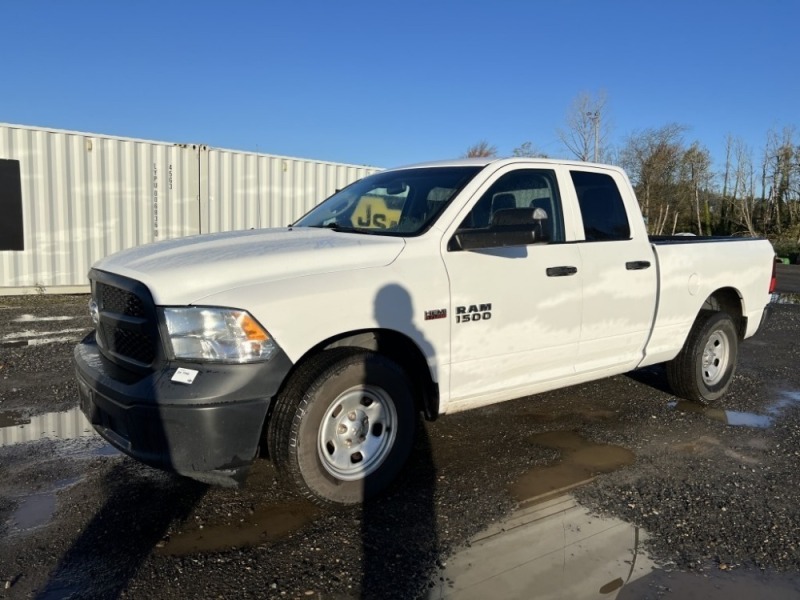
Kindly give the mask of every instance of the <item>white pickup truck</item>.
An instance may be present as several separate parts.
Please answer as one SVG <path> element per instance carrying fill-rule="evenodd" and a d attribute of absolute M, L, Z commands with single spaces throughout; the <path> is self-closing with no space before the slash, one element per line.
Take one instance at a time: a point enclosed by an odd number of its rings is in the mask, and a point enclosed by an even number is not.
<path fill-rule="evenodd" d="M 419 165 L 373 174 L 336 193 L 292 225 L 278 229 L 241 231 L 171 240 L 127 250 L 101 260 L 90 270 L 94 332 L 76 347 L 74 356 L 83 410 L 99 433 L 117 448 L 146 463 L 209 482 L 239 483 L 264 446 L 285 482 L 319 504 L 352 504 L 378 493 L 394 479 L 409 455 L 420 413 L 430 418 L 663 363 L 676 396 L 707 403 L 722 396 L 733 378 L 739 342 L 755 334 L 764 318 L 774 282 L 773 248 L 767 240 L 704 238 L 648 238 L 632 187 L 620 168 L 575 162 L 516 158 L 503 160 L 469 159 Z"/>

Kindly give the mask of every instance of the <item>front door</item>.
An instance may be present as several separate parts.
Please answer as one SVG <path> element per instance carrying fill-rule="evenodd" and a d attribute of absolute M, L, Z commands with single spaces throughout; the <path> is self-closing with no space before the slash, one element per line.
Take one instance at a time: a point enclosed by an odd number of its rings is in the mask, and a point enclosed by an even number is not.
<path fill-rule="evenodd" d="M 508 168 L 499 172 L 459 227 L 459 231 L 491 229 L 497 212 L 512 209 L 534 208 L 538 232 L 532 243 L 513 246 L 472 250 L 448 250 L 444 259 L 450 282 L 451 300 L 451 367 L 450 402 L 469 402 L 480 395 L 480 403 L 511 398 L 535 384 L 573 374 L 581 326 L 582 296 L 580 251 L 575 244 L 564 244 L 565 232 L 560 196 L 555 172 L 547 169 L 518 169 Z"/>

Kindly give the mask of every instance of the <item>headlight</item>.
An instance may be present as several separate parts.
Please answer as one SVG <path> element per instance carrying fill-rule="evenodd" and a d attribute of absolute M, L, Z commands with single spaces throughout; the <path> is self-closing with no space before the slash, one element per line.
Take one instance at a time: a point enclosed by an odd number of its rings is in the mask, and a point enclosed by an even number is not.
<path fill-rule="evenodd" d="M 246 311 L 222 308 L 200 307 L 161 309 L 168 333 L 174 357 L 179 359 L 235 363 L 246 363 L 267 360 L 276 351 L 276 346 L 267 331 Z"/>

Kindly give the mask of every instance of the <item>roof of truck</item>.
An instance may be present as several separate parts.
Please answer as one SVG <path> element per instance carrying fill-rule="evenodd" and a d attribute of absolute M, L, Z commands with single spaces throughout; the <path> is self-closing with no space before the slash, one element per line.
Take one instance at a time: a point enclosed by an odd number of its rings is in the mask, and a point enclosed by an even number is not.
<path fill-rule="evenodd" d="M 406 165 L 397 168 L 418 168 L 452 166 L 486 166 L 492 164 L 499 166 L 522 163 L 579 166 L 585 167 L 588 166 L 619 169 L 612 165 L 571 160 L 556 159 L 532 157 L 508 157 L 504 158 L 488 157 L 477 157 L 475 158 L 460 158 L 445 160 L 431 161 Z"/>

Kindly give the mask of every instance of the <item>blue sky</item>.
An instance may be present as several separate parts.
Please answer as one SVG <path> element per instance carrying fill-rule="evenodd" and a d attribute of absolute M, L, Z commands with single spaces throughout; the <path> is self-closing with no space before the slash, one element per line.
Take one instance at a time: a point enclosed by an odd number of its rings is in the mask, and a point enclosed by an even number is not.
<path fill-rule="evenodd" d="M 471 144 L 485 138 L 505 156 L 526 140 L 552 156 L 569 156 L 555 134 L 578 93 L 606 90 L 613 142 L 620 146 L 629 133 L 676 122 L 687 126 L 686 141 L 698 140 L 709 148 L 720 170 L 727 133 L 741 137 L 758 153 L 770 128 L 800 125 L 800 61 L 796 33 L 800 17 L 800 2 L 794 0 L 728 1 L 518 1 L 339 2 L 294 0 L 290 2 L 117 1 L 95 2 L 5 2 L 0 12 L 4 24 L 0 47 L 4 59 L 0 87 L 0 121 L 4 122 L 178 142 L 199 142 L 221 147 L 360 164 L 390 166 L 462 155 Z"/>

